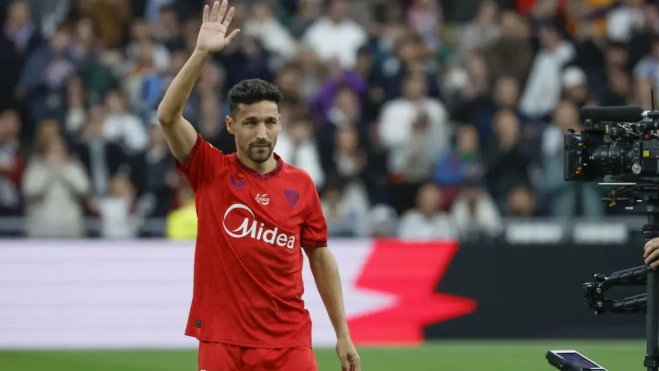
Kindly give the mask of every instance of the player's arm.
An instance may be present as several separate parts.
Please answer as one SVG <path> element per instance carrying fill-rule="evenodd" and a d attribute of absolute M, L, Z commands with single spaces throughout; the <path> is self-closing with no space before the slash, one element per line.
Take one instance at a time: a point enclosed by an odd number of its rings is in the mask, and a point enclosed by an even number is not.
<path fill-rule="evenodd" d="M 345 311 L 340 275 L 335 257 L 327 247 L 327 226 L 322 211 L 320 200 L 312 181 L 309 179 L 310 188 L 308 192 L 312 198 L 309 207 L 309 212 L 301 231 L 301 243 L 308 258 L 315 283 L 337 336 L 337 353 L 341 361 L 342 369 L 346 371 L 350 369 L 356 371 L 361 370 L 360 359 L 350 337 Z"/>
<path fill-rule="evenodd" d="M 349 337 L 349 331 L 345 314 L 342 289 L 338 267 L 336 260 L 331 251 L 326 247 L 309 247 L 305 249 L 316 284 L 317 288 L 325 306 L 332 324 L 335 330 L 337 338 Z"/>
<path fill-rule="evenodd" d="M 211 54 L 196 49 L 169 86 L 161 103 L 158 108 L 157 115 L 159 121 L 162 127 L 170 149 L 174 157 L 181 163 L 186 163 L 190 154 L 193 149 L 197 139 L 197 133 L 192 124 L 183 117 L 183 110 L 190 95 L 197 79 L 198 79 L 205 64 L 210 60 Z"/>
<path fill-rule="evenodd" d="M 158 119 L 162 126 L 173 155 L 181 163 L 186 163 L 197 142 L 197 134 L 193 126 L 182 115 L 185 105 L 197 80 L 201 74 L 204 67 L 213 54 L 220 51 L 229 44 L 240 30 L 236 30 L 226 37 L 226 32 L 234 13 L 234 8 L 227 10 L 228 2 L 224 0 L 221 5 L 216 0 L 211 11 L 208 6 L 204 7 L 202 26 L 200 30 L 195 51 L 176 76 L 169 87 L 158 109 Z"/>
<path fill-rule="evenodd" d="M 310 267 L 318 290 L 336 334 L 337 338 L 337 354 L 341 360 L 342 370 L 346 371 L 350 370 L 361 371 L 360 358 L 351 340 L 344 308 L 344 303 L 339 270 L 335 257 L 327 247 L 306 247 L 305 251 L 308 257 L 310 263 Z"/>

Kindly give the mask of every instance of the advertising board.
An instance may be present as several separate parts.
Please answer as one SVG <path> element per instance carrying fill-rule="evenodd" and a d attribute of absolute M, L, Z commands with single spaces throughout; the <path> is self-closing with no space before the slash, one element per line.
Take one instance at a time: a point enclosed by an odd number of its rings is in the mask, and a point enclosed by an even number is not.
<path fill-rule="evenodd" d="M 339 264 L 348 321 L 353 339 L 357 345 L 414 345 L 430 339 L 470 338 L 642 338 L 644 334 L 644 315 L 608 315 L 596 316 L 584 306 L 582 284 L 592 279 L 595 273 L 607 274 L 642 264 L 641 248 L 626 244 L 576 244 L 572 242 L 549 244 L 513 244 L 504 242 L 460 245 L 453 241 L 405 242 L 394 240 L 334 240 L 330 244 Z M 0 240 L 0 348 L 183 348 L 196 346 L 196 341 L 183 335 L 191 299 L 194 244 L 154 240 L 118 241 L 88 240 L 66 241 Z M 313 321 L 314 346 L 335 346 L 334 332 L 316 289 L 310 269 L 305 261 L 303 276 L 305 287 L 304 299 Z M 613 290 L 609 297 L 616 299 L 644 292 L 644 287 Z"/>
<path fill-rule="evenodd" d="M 67 241 L 2 240 L 0 244 L 0 348 L 132 348 L 195 347 L 197 342 L 183 335 L 191 298 L 194 243 L 178 243 L 166 241 L 111 241 L 91 240 Z M 395 241 L 347 240 L 333 240 L 331 246 L 339 264 L 346 301 L 345 306 L 352 334 L 356 342 L 363 344 L 390 343 L 417 343 L 423 341 L 423 326 L 472 312 L 476 304 L 468 299 L 433 293 L 440 272 L 457 250 L 457 244 L 449 241 L 410 247 Z M 333 346 L 335 342 L 334 332 L 316 288 L 307 262 L 302 275 L 306 286 L 304 298 L 312 317 L 314 345 Z"/>

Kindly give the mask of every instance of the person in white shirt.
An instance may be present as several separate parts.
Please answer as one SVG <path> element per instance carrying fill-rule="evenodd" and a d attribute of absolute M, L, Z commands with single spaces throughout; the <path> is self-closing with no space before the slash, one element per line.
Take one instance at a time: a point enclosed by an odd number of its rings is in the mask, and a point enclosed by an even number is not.
<path fill-rule="evenodd" d="M 438 100 L 427 96 L 427 80 L 425 74 L 413 74 L 405 78 L 403 92 L 404 96 L 388 102 L 383 106 L 378 126 L 378 131 L 383 145 L 389 152 L 389 160 L 388 169 L 390 173 L 419 177 L 418 170 L 424 168 L 429 178 L 432 167 L 432 161 L 436 160 L 446 147 L 450 136 L 450 130 L 447 112 L 443 104 Z M 414 170 L 414 174 L 406 174 Z M 410 161 L 414 159 L 419 161 Z"/>
<path fill-rule="evenodd" d="M 291 122 L 285 129 L 280 132 L 276 145 L 275 152 L 287 163 L 305 170 L 310 176 L 317 188 L 322 188 L 325 182 L 325 176 L 321 164 L 317 146 L 312 135 L 312 121 L 308 118 Z"/>
<path fill-rule="evenodd" d="M 133 155 L 144 151 L 148 143 L 148 136 L 145 126 L 141 120 L 127 110 L 125 98 L 121 93 L 117 91 L 109 92 L 106 98 L 107 116 L 106 116 L 103 128 L 104 137 L 109 140 L 114 141 L 121 144 L 129 155 Z"/>
<path fill-rule="evenodd" d="M 348 69 L 352 69 L 356 63 L 356 57 L 358 49 L 368 41 L 368 37 L 367 33 L 362 26 L 347 18 L 347 0 L 333 0 L 329 6 L 328 13 L 328 17 L 324 17 L 317 20 L 306 32 L 303 37 L 303 43 L 312 48 L 317 55 L 324 61 L 338 59 L 342 67 Z"/>
<path fill-rule="evenodd" d="M 290 59 L 296 51 L 296 46 L 295 41 L 289 32 L 274 16 L 269 2 L 261 0 L 252 5 L 252 17 L 248 18 L 243 27 L 246 34 L 260 41 L 268 52 L 275 55 L 284 60 Z"/>
<path fill-rule="evenodd" d="M 441 198 L 441 192 L 438 187 L 433 184 L 426 184 L 420 188 L 417 194 L 417 205 L 415 209 L 410 210 L 403 214 L 400 221 L 398 237 L 402 239 L 415 240 L 424 240 L 454 238 L 458 235 L 451 217 L 440 210 Z"/>
<path fill-rule="evenodd" d="M 535 57 L 526 85 L 520 100 L 519 107 L 522 113 L 532 118 L 542 118 L 551 114 L 561 98 L 562 87 L 562 83 L 561 79 L 556 77 L 561 75 L 562 68 L 576 56 L 576 52 L 572 44 L 563 38 L 559 31 L 551 27 L 547 27 L 541 33 L 541 42 L 542 48 Z"/>

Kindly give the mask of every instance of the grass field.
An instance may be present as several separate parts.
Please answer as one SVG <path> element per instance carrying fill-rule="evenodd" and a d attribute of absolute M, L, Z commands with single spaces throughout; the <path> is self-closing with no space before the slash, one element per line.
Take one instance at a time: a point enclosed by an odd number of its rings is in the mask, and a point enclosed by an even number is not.
<path fill-rule="evenodd" d="M 544 357 L 547 350 L 554 349 L 577 349 L 609 370 L 631 371 L 644 369 L 642 364 L 645 351 L 645 343 L 640 341 L 542 341 L 442 342 L 431 343 L 417 348 L 364 348 L 359 350 L 363 361 L 363 371 L 418 371 L 463 370 L 470 371 L 483 370 L 518 371 L 553 370 Z M 196 370 L 196 352 L 189 350 L 142 350 L 104 351 L 0 351 L 0 371 L 177 371 Z M 333 348 L 316 350 L 320 371 L 340 369 Z"/>

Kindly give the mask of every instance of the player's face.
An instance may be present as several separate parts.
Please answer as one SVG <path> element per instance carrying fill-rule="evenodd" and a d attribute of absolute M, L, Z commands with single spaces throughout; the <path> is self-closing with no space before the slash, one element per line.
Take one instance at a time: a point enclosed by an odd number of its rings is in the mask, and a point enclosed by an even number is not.
<path fill-rule="evenodd" d="M 235 135 L 236 142 L 238 151 L 246 155 L 248 159 L 256 163 L 261 163 L 267 161 L 271 156 L 277 141 L 277 137 L 281 129 L 279 109 L 275 102 L 267 101 L 263 101 L 248 105 L 240 105 L 239 109 L 234 118 L 228 116 L 226 120 L 228 131 Z"/>

